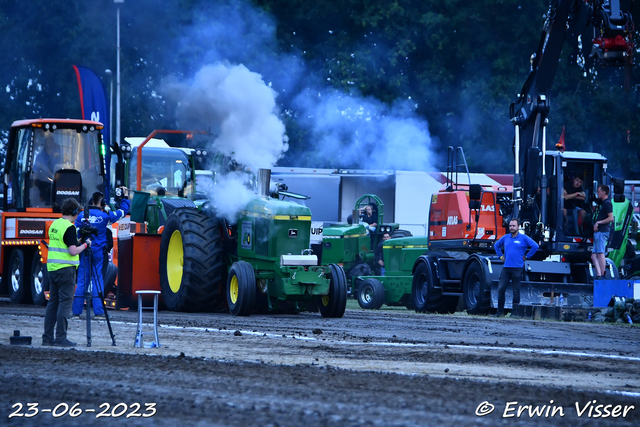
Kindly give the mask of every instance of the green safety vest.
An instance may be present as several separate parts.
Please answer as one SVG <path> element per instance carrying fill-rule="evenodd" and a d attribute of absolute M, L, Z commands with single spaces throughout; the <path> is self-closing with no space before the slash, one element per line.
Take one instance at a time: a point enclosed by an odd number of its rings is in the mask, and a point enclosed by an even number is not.
<path fill-rule="evenodd" d="M 47 261 L 47 271 L 53 271 L 74 265 L 77 269 L 79 265 L 79 255 L 74 256 L 70 254 L 68 248 L 64 242 L 64 233 L 71 227 L 75 227 L 73 223 L 63 218 L 59 218 L 50 225 L 49 232 L 49 240 L 50 238 Z"/>

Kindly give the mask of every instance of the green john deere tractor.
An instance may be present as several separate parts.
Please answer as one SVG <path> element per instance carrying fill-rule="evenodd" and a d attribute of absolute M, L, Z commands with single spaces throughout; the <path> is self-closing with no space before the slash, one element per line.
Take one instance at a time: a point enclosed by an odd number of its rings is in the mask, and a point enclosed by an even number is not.
<path fill-rule="evenodd" d="M 347 224 L 334 224 L 323 228 L 323 238 L 320 252 L 322 263 L 333 263 L 342 265 L 345 270 L 350 294 L 355 296 L 359 285 L 362 281 L 360 277 L 373 275 L 378 270 L 376 266 L 374 251 L 382 241 L 385 233 L 393 237 L 411 236 L 410 232 L 403 230 L 399 230 L 399 225 L 394 223 L 386 224 L 384 220 L 384 204 L 378 196 L 370 194 L 365 194 L 357 200 L 352 218 Z M 370 227 L 368 223 L 360 220 L 360 216 L 364 214 L 368 206 L 372 209 L 370 222 L 375 222 L 376 227 Z"/>
<path fill-rule="evenodd" d="M 177 195 L 168 195 L 162 186 L 154 194 L 136 191 L 132 209 L 132 219 L 142 212 L 150 234 L 161 232 L 159 255 L 160 288 L 165 305 L 174 311 L 219 311 L 227 309 L 234 315 L 247 316 L 255 310 L 262 312 L 277 311 L 297 312 L 302 310 L 319 311 L 323 317 L 343 317 L 346 308 L 347 284 L 344 270 L 338 264 L 318 265 L 318 258 L 310 253 L 311 212 L 307 207 L 273 198 L 269 192 L 270 170 L 260 169 L 257 182 L 260 191 L 242 210 L 236 221 L 228 221 L 217 214 L 217 201 L 210 198 L 203 201 L 202 191 L 195 189 L 199 180 L 195 170 L 198 159 L 207 155 L 204 150 L 192 150 L 188 155 L 190 168 L 183 176 L 188 176 Z M 232 172 L 224 169 L 229 162 L 217 162 L 216 172 L 209 176 L 215 185 L 216 177 Z M 244 174 L 248 182 L 255 183 L 255 176 Z M 140 168 L 145 169 L 146 153 Z M 237 173 L 238 165 L 233 163 Z"/>

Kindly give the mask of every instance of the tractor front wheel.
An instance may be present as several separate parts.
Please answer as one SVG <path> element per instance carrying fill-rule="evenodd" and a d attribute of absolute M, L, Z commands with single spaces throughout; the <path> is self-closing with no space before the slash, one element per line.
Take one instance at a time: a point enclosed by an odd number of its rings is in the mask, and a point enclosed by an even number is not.
<path fill-rule="evenodd" d="M 385 290 L 381 282 L 377 279 L 370 278 L 363 281 L 360 285 L 357 294 L 357 299 L 359 304 L 362 309 L 380 309 L 384 302 L 385 296 Z"/>
<path fill-rule="evenodd" d="M 345 272 L 341 266 L 334 264 L 329 264 L 330 274 L 330 283 L 328 295 L 318 297 L 318 304 L 321 315 L 326 318 L 342 318 L 345 312 L 347 300 L 347 284 Z"/>
<path fill-rule="evenodd" d="M 229 271 L 227 283 L 227 303 L 231 314 L 235 316 L 246 316 L 250 315 L 254 307 L 256 296 L 256 281 L 252 265 L 244 261 L 239 261 L 232 264 Z"/>

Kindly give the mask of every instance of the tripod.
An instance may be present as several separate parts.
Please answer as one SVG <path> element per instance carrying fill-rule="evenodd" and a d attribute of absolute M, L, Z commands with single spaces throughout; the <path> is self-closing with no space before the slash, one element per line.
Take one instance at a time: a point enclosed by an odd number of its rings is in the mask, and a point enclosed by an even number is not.
<path fill-rule="evenodd" d="M 82 254 L 86 269 L 85 278 L 85 292 L 87 328 L 87 347 L 91 347 L 92 340 L 91 333 L 91 315 L 93 295 L 92 296 L 94 279 L 103 273 L 99 272 L 93 258 L 93 250 L 89 247 L 87 252 Z M 104 312 L 106 321 L 112 342 L 112 346 L 116 346 L 116 340 L 110 322 L 108 313 L 104 299 L 103 291 L 98 284 L 98 282 L 96 282 L 97 293 L 102 305 Z"/>

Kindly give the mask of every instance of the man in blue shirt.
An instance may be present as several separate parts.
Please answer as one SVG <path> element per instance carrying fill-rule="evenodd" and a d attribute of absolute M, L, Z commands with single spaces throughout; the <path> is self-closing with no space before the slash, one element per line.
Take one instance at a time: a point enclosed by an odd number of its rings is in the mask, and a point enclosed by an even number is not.
<path fill-rule="evenodd" d="M 495 250 L 498 256 L 505 260 L 502 270 L 499 277 L 498 298 L 498 310 L 495 316 L 504 316 L 505 294 L 507 285 L 511 280 L 513 287 L 513 303 L 517 305 L 520 301 L 520 287 L 524 266 L 524 261 L 531 258 L 540 246 L 528 236 L 519 232 L 519 219 L 512 219 L 509 223 L 509 230 L 510 234 L 504 236 L 495 243 Z M 504 248 L 504 257 L 501 249 Z"/>

